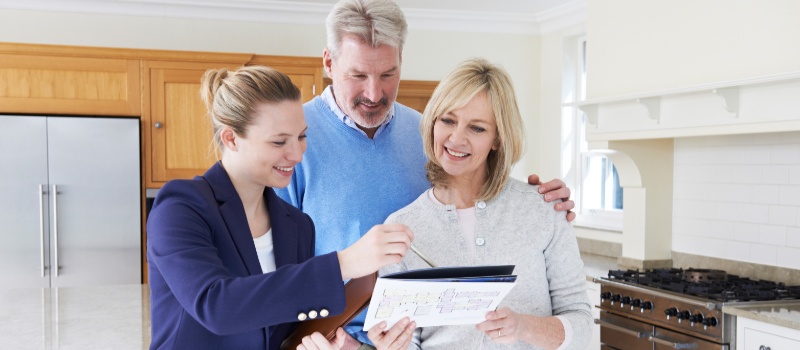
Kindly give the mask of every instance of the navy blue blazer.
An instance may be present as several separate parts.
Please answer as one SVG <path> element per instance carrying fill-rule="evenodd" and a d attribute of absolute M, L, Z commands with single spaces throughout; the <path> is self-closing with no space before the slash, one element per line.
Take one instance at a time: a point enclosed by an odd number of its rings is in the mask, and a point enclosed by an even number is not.
<path fill-rule="evenodd" d="M 152 349 L 277 349 L 282 341 L 297 324 L 299 314 L 326 309 L 331 317 L 345 310 L 344 286 L 336 252 L 314 257 L 315 230 L 310 217 L 282 200 L 268 187 L 264 193 L 271 221 L 276 271 L 266 274 L 262 272 L 241 200 L 224 168 L 218 162 L 202 176 L 189 180 L 172 180 L 160 189 L 147 222 L 147 254 L 151 300 Z"/>

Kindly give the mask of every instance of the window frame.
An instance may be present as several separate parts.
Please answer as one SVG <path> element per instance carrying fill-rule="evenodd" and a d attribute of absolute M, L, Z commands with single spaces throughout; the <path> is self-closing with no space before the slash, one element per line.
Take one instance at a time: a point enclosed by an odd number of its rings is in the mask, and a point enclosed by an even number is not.
<path fill-rule="evenodd" d="M 602 152 L 588 150 L 588 144 L 585 137 L 585 115 L 578 107 L 570 107 L 568 113 L 566 108 L 562 108 L 562 118 L 571 118 L 570 124 L 573 130 L 569 131 L 573 138 L 567 142 L 572 142 L 570 158 L 572 163 L 570 168 L 574 169 L 572 182 L 574 186 L 574 197 L 576 218 L 573 224 L 576 226 L 609 231 L 622 232 L 624 216 L 624 209 L 588 209 L 583 207 L 584 184 L 586 158 L 591 157 L 602 157 L 608 159 Z M 586 46 L 586 35 L 577 38 L 577 59 L 572 60 L 573 64 L 574 82 L 572 82 L 577 102 L 585 99 L 585 84 L 586 74 L 585 70 Z M 565 148 L 562 140 L 562 151 Z M 564 84 L 570 84 L 565 79 Z M 570 176 L 565 173 L 561 176 Z M 573 101 L 563 101 L 567 103 Z"/>

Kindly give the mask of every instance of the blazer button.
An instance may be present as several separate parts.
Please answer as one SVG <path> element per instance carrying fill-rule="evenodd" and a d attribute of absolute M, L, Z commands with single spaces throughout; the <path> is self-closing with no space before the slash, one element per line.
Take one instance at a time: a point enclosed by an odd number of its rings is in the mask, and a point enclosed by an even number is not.
<path fill-rule="evenodd" d="M 485 244 L 485 240 L 482 238 L 477 238 L 476 240 L 476 244 L 479 246 L 481 246 Z"/>
<path fill-rule="evenodd" d="M 476 206 L 480 209 L 484 209 L 486 207 L 486 203 L 483 201 L 479 201 Z"/>
<path fill-rule="evenodd" d="M 318 314 L 317 311 L 313 310 L 312 310 L 308 312 L 308 316 L 310 319 L 314 319 L 316 318 Z"/>
<path fill-rule="evenodd" d="M 329 315 L 329 311 L 326 309 L 321 309 L 319 313 L 320 316 L 323 317 L 327 317 Z"/>
<path fill-rule="evenodd" d="M 303 321 L 307 319 L 307 315 L 306 314 L 301 312 L 298 316 L 298 320 Z"/>

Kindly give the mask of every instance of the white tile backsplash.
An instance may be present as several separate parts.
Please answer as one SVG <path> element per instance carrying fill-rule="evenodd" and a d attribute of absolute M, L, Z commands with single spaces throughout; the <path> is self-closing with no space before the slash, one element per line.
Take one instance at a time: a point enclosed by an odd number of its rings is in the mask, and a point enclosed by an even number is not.
<path fill-rule="evenodd" d="M 770 153 L 771 147 L 768 145 L 762 145 L 756 146 L 746 147 L 744 151 L 744 157 L 742 160 L 743 164 L 770 164 Z M 700 154 L 700 151 L 695 153 Z"/>
<path fill-rule="evenodd" d="M 793 206 L 769 206 L 769 224 L 776 225 L 791 226 L 795 226 L 796 214 L 797 208 Z"/>
<path fill-rule="evenodd" d="M 786 226 L 761 225 L 759 232 L 759 243 L 763 244 L 779 246 L 786 246 Z"/>
<path fill-rule="evenodd" d="M 800 206 L 800 186 L 781 186 L 779 193 L 779 199 L 778 204 L 787 205 Z"/>
<path fill-rule="evenodd" d="M 796 164 L 798 160 L 798 144 L 794 143 L 795 144 L 789 144 L 775 145 L 771 147 L 771 163 L 778 164 Z"/>
<path fill-rule="evenodd" d="M 680 138 L 675 140 L 673 211 L 673 250 L 688 253 L 762 264 L 800 269 L 800 132 L 734 135 Z"/>
<path fill-rule="evenodd" d="M 795 185 L 800 184 L 800 166 L 790 166 L 789 169 L 789 184 L 791 184 Z"/>
<path fill-rule="evenodd" d="M 773 245 L 753 244 L 751 246 L 750 261 L 755 263 L 767 265 L 771 265 L 775 266 L 777 262 L 776 256 L 778 247 Z"/>
<path fill-rule="evenodd" d="M 756 165 L 740 165 L 735 167 L 734 176 L 734 182 L 738 183 L 749 184 L 754 184 L 761 183 L 762 175 L 762 166 Z M 726 178 L 720 179 L 720 181 L 728 182 Z"/>
<path fill-rule="evenodd" d="M 791 247 L 800 248 L 800 228 L 796 227 L 788 227 L 787 230 L 787 247 Z"/>
<path fill-rule="evenodd" d="M 779 185 L 788 184 L 789 174 L 789 166 L 785 165 L 767 165 L 762 167 L 762 183 L 767 184 L 775 184 Z"/>
<path fill-rule="evenodd" d="M 783 247 L 777 247 L 777 266 L 786 267 L 796 269 L 800 269 L 800 249 Z"/>

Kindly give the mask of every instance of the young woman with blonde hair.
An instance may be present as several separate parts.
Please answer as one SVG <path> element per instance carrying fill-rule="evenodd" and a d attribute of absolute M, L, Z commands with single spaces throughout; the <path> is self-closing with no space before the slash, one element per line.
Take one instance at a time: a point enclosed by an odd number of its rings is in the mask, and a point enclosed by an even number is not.
<path fill-rule="evenodd" d="M 288 77 L 271 68 L 255 66 L 241 68 L 236 71 L 210 70 L 203 76 L 201 93 L 213 125 L 215 145 L 221 150 L 221 159 L 203 175 L 190 180 L 172 180 L 159 190 L 148 220 L 147 253 L 151 299 L 152 349 L 277 349 L 298 321 L 340 314 L 345 308 L 343 281 L 369 274 L 388 264 L 399 262 L 410 245 L 412 234 L 404 225 L 379 225 L 372 228 L 361 240 L 344 250 L 314 257 L 316 231 L 310 217 L 278 197 L 272 188 L 286 187 L 290 183 L 294 168 L 302 159 L 306 146 L 306 127 L 298 89 Z M 344 331 L 339 330 L 338 344 L 344 343 Z"/>

